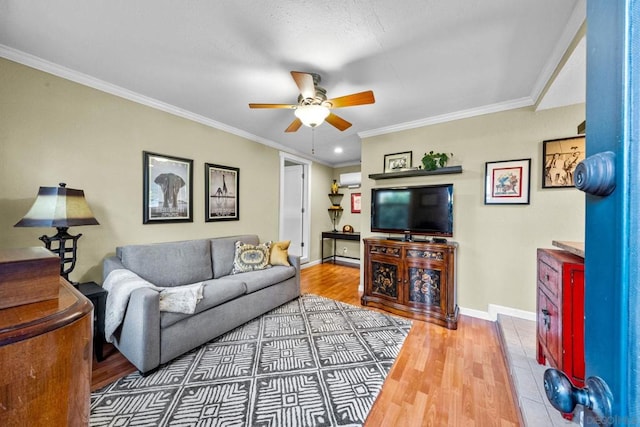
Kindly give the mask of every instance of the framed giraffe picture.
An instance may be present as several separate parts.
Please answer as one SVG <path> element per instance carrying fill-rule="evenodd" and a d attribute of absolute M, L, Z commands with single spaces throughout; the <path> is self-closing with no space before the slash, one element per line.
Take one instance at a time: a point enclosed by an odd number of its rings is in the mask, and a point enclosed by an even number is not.
<path fill-rule="evenodd" d="M 220 221 L 239 220 L 239 168 L 225 166 L 207 163 L 205 163 L 205 222 Z"/>

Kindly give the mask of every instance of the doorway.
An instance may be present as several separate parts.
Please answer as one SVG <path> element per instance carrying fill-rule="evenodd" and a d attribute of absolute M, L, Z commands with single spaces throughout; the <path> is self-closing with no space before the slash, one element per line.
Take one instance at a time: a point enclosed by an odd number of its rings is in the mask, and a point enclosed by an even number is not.
<path fill-rule="evenodd" d="M 279 240 L 290 240 L 289 252 L 300 257 L 301 264 L 309 261 L 310 210 L 310 179 L 311 161 L 286 153 L 280 152 L 280 205 Z"/>

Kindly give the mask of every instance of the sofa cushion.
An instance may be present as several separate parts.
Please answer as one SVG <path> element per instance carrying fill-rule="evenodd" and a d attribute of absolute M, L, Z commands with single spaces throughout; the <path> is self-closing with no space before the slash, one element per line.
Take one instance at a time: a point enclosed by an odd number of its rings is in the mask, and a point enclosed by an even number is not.
<path fill-rule="evenodd" d="M 211 254 L 213 266 L 213 278 L 220 278 L 231 274 L 235 253 L 235 244 L 237 240 L 249 244 L 256 245 L 259 243 L 259 239 L 257 235 L 239 235 L 237 236 L 219 238 L 214 238 L 210 240 L 211 244 Z"/>
<path fill-rule="evenodd" d="M 245 283 L 248 294 L 281 282 L 295 276 L 296 272 L 294 267 L 275 266 L 268 269 L 237 274 L 233 276 L 234 279 L 241 280 Z"/>
<path fill-rule="evenodd" d="M 125 267 L 157 286 L 167 287 L 195 283 L 211 279 L 213 275 L 211 263 L 211 247 L 208 239 L 140 245 L 130 245 L 119 248 L 118 252 Z"/>
<path fill-rule="evenodd" d="M 262 270 L 270 267 L 269 261 L 270 255 L 270 242 L 256 245 L 247 244 L 239 241 L 235 245 L 235 253 L 233 267 L 231 274 L 235 274 L 252 271 Z"/>
<path fill-rule="evenodd" d="M 244 282 L 237 279 L 224 277 L 220 279 L 214 279 L 204 282 L 203 297 L 196 306 L 195 313 L 196 314 L 236 298 L 246 293 L 246 286 Z M 160 317 L 161 329 L 193 315 L 189 314 L 171 312 L 161 312 Z"/>
<path fill-rule="evenodd" d="M 288 241 L 273 242 L 270 247 L 270 259 L 269 263 L 273 266 L 278 265 L 286 266 L 290 266 L 288 259 L 288 249 L 290 245 L 290 240 L 286 240 Z"/>

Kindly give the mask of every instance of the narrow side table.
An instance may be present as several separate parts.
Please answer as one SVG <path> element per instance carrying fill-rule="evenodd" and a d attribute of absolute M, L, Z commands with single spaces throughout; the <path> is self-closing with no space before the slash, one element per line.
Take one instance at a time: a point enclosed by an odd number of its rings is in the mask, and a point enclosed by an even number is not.
<path fill-rule="evenodd" d="M 103 345 L 105 341 L 105 316 L 106 300 L 108 292 L 94 282 L 87 282 L 78 284 L 78 290 L 91 301 L 94 307 L 94 335 L 93 337 L 94 351 L 97 361 L 101 361 L 104 359 L 103 352 Z"/>

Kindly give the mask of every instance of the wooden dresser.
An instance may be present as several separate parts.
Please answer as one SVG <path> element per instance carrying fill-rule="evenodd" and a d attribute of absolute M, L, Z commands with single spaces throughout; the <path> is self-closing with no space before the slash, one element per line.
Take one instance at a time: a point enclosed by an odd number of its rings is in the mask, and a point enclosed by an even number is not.
<path fill-rule="evenodd" d="M 29 304 L 20 305 L 0 310 L 0 426 L 88 426 L 89 415 L 92 350 L 92 303 L 61 277 L 58 298 Z"/>
<path fill-rule="evenodd" d="M 363 305 L 376 307 L 397 314 L 442 325 L 450 329 L 457 329 L 458 311 L 456 300 L 456 276 L 455 259 L 457 244 L 451 242 L 442 244 L 415 241 L 410 242 L 370 238 L 364 240 L 364 291 L 361 301 Z"/>
<path fill-rule="evenodd" d="M 584 357 L 584 259 L 578 256 L 563 250 L 549 249 L 537 249 L 537 360 L 541 365 L 548 361 L 551 366 L 564 372 L 576 386 L 580 387 L 584 385 L 585 366 Z"/>

